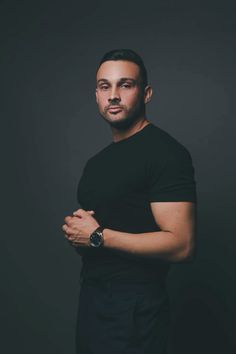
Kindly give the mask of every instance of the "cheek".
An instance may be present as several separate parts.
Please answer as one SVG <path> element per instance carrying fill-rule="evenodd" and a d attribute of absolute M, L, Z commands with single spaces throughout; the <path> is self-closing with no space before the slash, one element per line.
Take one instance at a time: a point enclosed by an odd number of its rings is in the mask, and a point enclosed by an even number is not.
<path fill-rule="evenodd" d="M 104 96 L 98 96 L 97 99 L 97 104 L 101 107 L 103 107 L 107 105 L 107 99 L 106 95 L 102 95 Z"/>
<path fill-rule="evenodd" d="M 135 96 L 131 94 L 127 94 L 124 98 L 124 99 L 128 105 L 133 106 L 138 104 L 140 100 L 140 97 L 139 97 L 135 95 Z"/>

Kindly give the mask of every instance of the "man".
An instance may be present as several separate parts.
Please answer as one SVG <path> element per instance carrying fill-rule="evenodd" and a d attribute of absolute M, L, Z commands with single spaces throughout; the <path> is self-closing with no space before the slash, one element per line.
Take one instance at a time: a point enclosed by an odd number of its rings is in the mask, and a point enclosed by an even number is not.
<path fill-rule="evenodd" d="M 170 321 L 169 300 L 165 284 L 166 277 L 171 263 L 189 260 L 193 258 L 195 248 L 196 220 L 196 186 L 191 156 L 186 148 L 174 138 L 146 118 L 145 107 L 152 97 L 152 88 L 148 85 L 146 69 L 140 56 L 127 48 L 106 53 L 99 64 L 96 75 L 96 100 L 100 114 L 111 127 L 113 141 L 87 161 L 78 185 L 78 198 L 81 208 L 65 218 L 65 223 L 62 228 L 66 237 L 82 257 L 81 284 L 76 335 L 77 353 L 82 354 L 118 353 L 127 354 L 162 354 L 166 352 Z"/>

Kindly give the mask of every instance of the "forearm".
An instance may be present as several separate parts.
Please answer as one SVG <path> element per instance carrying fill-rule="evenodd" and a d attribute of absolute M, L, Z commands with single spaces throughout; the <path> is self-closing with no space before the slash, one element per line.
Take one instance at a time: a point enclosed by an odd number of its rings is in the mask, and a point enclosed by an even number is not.
<path fill-rule="evenodd" d="M 126 233 L 106 228 L 103 230 L 104 240 L 104 247 L 130 254 L 130 255 L 137 256 L 152 258 L 159 258 L 168 261 L 177 262 L 182 260 L 186 258 L 187 252 L 185 244 L 180 242 L 172 232 L 166 231 L 161 231 L 144 233 L 136 234 L 130 233 Z"/>

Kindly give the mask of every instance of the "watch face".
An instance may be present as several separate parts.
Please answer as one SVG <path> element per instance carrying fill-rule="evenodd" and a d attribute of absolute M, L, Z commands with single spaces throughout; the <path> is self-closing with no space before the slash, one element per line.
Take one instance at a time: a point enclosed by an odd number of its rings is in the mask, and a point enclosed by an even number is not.
<path fill-rule="evenodd" d="M 102 243 L 102 239 L 100 233 L 96 232 L 94 232 L 90 237 L 91 245 L 95 247 L 101 246 L 99 245 Z"/>

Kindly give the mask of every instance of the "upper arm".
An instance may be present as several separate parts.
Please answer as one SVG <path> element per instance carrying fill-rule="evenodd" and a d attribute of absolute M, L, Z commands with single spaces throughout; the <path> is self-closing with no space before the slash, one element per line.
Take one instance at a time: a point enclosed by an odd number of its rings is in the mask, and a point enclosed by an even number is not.
<path fill-rule="evenodd" d="M 160 166 L 158 154 L 153 153 L 152 162 L 149 171 L 149 179 L 148 198 L 153 216 L 161 231 L 169 231 L 177 238 L 180 246 L 187 250 L 187 253 L 192 254 L 194 247 L 194 243 L 196 231 L 196 208 L 197 200 L 195 176 L 195 171 L 192 163 L 192 159 L 188 150 L 182 144 L 170 144 L 164 151 L 165 160 L 160 170 Z"/>
<path fill-rule="evenodd" d="M 178 240 L 179 246 L 185 248 L 188 255 L 192 255 L 194 250 L 196 231 L 196 207 L 195 203 L 186 201 L 180 202 L 153 202 L 149 204 L 151 208 L 153 216 L 157 224 L 162 231 L 168 231 L 172 233 Z"/>

